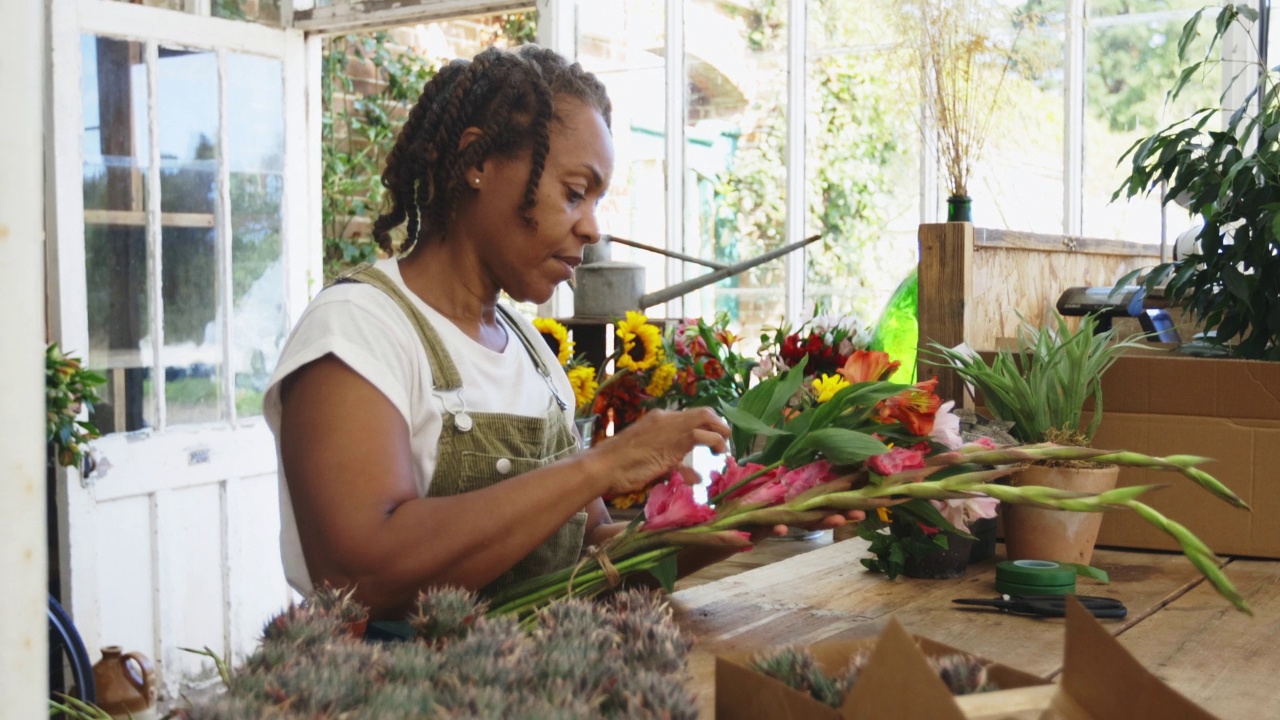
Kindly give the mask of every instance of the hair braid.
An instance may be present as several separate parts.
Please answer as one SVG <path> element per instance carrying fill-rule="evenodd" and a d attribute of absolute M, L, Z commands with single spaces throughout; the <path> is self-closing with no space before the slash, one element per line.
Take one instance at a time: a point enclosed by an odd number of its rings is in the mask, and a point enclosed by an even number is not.
<path fill-rule="evenodd" d="M 388 198 L 388 209 L 374 221 L 373 237 L 384 252 L 393 253 L 390 231 L 407 221 L 407 236 L 401 251 L 411 250 L 420 239 L 437 237 L 445 232 L 467 188 L 466 170 L 480 166 L 489 157 L 512 157 L 529 151 L 532 167 L 518 212 L 530 223 L 550 143 L 550 125 L 556 120 L 555 99 L 562 95 L 576 98 L 600 112 L 608 127 L 611 122 L 611 104 L 602 83 L 576 63 L 570 63 L 553 51 L 530 44 L 511 51 L 491 47 L 472 59 L 448 62 L 424 87 L 387 158 L 382 179 Z M 482 136 L 459 151 L 462 134 L 471 126 L 480 130 Z"/>

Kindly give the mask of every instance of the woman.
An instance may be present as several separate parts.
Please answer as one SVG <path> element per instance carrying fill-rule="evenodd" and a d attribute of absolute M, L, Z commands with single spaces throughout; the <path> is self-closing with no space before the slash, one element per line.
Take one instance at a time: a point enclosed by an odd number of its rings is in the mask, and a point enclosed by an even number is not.
<path fill-rule="evenodd" d="M 609 98 L 598 79 L 549 50 L 527 45 L 515 51 L 487 50 L 471 61 L 453 61 L 426 85 L 390 153 L 382 178 L 391 206 L 374 224 L 374 237 L 387 255 L 394 255 L 390 230 L 407 226 L 399 258 L 382 260 L 321 292 L 293 330 L 267 393 L 266 417 L 276 437 L 281 466 L 282 553 L 289 582 L 302 592 L 320 582 L 354 587 L 375 618 L 400 618 L 422 587 L 454 584 L 490 594 L 519 580 L 573 564 L 583 548 L 618 532 L 599 497 L 604 493 L 630 493 L 671 472 L 695 445 L 724 453 L 730 428 L 709 409 L 650 413 L 620 435 L 580 454 L 572 428 L 573 394 L 563 371 L 530 323 L 497 302 L 503 291 L 516 301 L 545 302 L 581 261 L 584 245 L 600 240 L 595 211 L 613 172 Z"/>

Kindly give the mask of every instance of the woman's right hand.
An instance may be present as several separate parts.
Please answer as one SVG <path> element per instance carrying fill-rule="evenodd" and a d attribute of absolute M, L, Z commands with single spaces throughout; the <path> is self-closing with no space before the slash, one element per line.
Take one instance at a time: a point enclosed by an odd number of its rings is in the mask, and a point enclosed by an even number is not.
<path fill-rule="evenodd" d="M 701 407 L 679 411 L 650 410 L 621 433 L 598 444 L 589 451 L 600 463 L 604 478 L 603 494 L 625 494 L 642 490 L 652 482 L 670 474 L 696 446 L 703 445 L 717 453 L 727 452 L 730 426 L 710 408 Z"/>

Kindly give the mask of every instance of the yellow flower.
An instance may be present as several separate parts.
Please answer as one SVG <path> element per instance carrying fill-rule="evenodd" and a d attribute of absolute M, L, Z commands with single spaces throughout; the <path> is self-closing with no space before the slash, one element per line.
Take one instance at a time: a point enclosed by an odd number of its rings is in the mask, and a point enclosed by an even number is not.
<path fill-rule="evenodd" d="M 820 404 L 827 402 L 838 392 L 842 389 L 849 386 L 849 382 L 839 375 L 830 375 L 825 374 L 813 380 L 813 386 L 817 396 L 817 402 Z"/>
<path fill-rule="evenodd" d="M 555 341 L 553 348 L 556 353 L 558 362 L 563 366 L 567 366 L 572 357 L 572 353 L 575 343 L 568 338 L 568 332 L 566 326 L 551 318 L 538 317 L 533 320 L 534 327 L 545 337 L 549 337 Z"/>
<path fill-rule="evenodd" d="M 673 363 L 664 363 L 655 369 L 652 377 L 645 391 L 649 395 L 655 398 L 660 397 L 665 394 L 672 384 L 676 374 L 676 365 Z"/>
<path fill-rule="evenodd" d="M 622 351 L 616 362 L 617 369 L 629 369 L 639 372 L 643 372 L 661 362 L 665 356 L 662 346 L 661 332 L 658 327 L 648 324 L 647 318 L 641 312 L 627 311 L 625 320 L 617 324 L 616 335 L 622 342 Z M 635 357 L 637 350 L 637 342 L 640 346 L 640 358 Z"/>
<path fill-rule="evenodd" d="M 576 410 L 580 411 L 590 403 L 595 397 L 598 387 L 595 368 L 589 365 L 580 365 L 568 369 L 567 374 L 574 392 L 576 404 Z"/>
<path fill-rule="evenodd" d="M 889 509 L 885 507 L 877 507 L 876 510 L 879 517 L 880 521 L 887 523 L 891 521 L 890 513 Z"/>
<path fill-rule="evenodd" d="M 626 509 L 639 502 L 643 501 L 647 495 L 647 490 L 641 490 L 636 492 L 616 497 L 611 500 L 609 504 L 618 509 Z"/>

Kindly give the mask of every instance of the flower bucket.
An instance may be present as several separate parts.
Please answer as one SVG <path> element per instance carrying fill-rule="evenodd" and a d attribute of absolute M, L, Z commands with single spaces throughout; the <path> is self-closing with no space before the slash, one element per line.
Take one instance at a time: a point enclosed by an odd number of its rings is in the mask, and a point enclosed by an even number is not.
<path fill-rule="evenodd" d="M 1002 520 L 1008 560 L 1036 559 L 1086 565 L 1090 564 L 1103 513 L 1086 513 L 1044 509 L 1025 506 L 1003 505 Z M 1035 485 L 1077 492 L 1100 493 L 1115 488 L 1120 468 L 1114 465 L 1097 468 L 1079 468 L 1030 465 L 1012 478 L 1015 485 Z"/>

